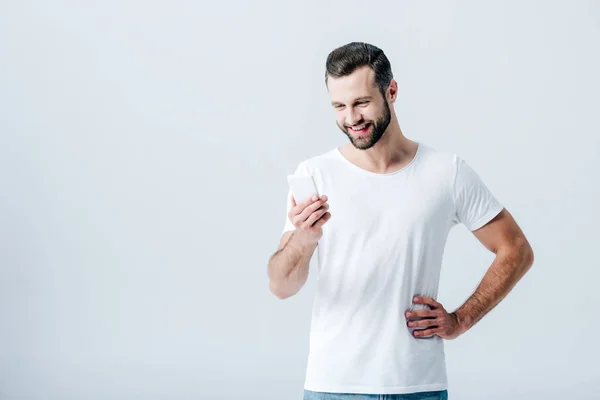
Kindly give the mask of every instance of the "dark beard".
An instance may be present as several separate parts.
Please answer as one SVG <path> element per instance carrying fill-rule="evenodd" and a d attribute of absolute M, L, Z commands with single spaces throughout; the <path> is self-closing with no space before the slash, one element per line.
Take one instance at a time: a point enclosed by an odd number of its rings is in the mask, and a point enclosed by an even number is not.
<path fill-rule="evenodd" d="M 391 113 L 387 101 L 384 101 L 384 113 L 376 122 L 372 124 L 372 132 L 370 136 L 356 140 L 349 131 L 350 128 L 343 128 L 338 125 L 338 126 L 346 135 L 354 147 L 360 150 L 365 150 L 370 148 L 378 142 L 384 134 L 391 120 Z M 361 121 L 355 125 L 360 125 L 365 121 Z"/>

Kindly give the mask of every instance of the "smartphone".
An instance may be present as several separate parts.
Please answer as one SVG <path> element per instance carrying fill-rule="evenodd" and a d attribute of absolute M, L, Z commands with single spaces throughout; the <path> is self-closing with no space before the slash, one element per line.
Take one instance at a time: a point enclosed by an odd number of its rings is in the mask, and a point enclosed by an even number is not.
<path fill-rule="evenodd" d="M 289 188 L 296 202 L 299 203 L 313 196 L 319 196 L 318 191 L 311 176 L 307 175 L 288 175 L 287 178 Z"/>

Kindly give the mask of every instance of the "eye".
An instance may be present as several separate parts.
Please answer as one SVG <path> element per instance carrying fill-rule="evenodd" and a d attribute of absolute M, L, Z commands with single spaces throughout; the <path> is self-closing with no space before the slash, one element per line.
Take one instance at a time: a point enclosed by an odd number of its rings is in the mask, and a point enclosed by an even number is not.
<path fill-rule="evenodd" d="M 355 104 L 360 105 L 364 105 L 368 104 L 368 101 L 360 101 L 362 102 L 358 102 Z"/>

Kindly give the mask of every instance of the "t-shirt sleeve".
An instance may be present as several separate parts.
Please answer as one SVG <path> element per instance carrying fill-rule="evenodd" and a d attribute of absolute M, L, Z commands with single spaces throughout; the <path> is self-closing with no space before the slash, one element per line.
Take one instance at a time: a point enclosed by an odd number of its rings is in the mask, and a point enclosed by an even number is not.
<path fill-rule="evenodd" d="M 463 160 L 458 157 L 455 158 L 456 172 L 453 189 L 454 191 L 455 209 L 454 222 L 464 224 L 470 231 L 474 231 L 482 227 L 490 221 L 502 211 L 503 207 L 483 181 L 479 175 Z"/>

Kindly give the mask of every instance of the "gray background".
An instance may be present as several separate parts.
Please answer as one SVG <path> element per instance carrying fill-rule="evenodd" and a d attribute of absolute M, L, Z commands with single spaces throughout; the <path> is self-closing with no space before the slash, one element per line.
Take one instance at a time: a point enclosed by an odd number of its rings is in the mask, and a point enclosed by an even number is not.
<path fill-rule="evenodd" d="M 277 245 L 285 218 L 286 177 L 300 161 L 347 142 L 336 126 L 323 81 L 324 58 L 331 49 L 353 40 L 368 41 L 385 49 L 401 89 L 396 109 L 406 136 L 466 158 L 518 220 L 536 251 L 535 266 L 503 303 L 464 336 L 446 343 L 451 399 L 600 399 L 598 292 L 599 175 L 600 7 L 595 1 L 427 2 L 237 2 L 24 2 L 2 2 L 0 13 L 0 399 L 300 399 L 306 363 L 311 305 L 315 290 L 315 273 L 299 294 L 282 302 L 268 292 L 265 264 Z M 451 231 L 444 261 L 439 301 L 452 310 L 472 292 L 493 258 L 462 225 Z"/>

